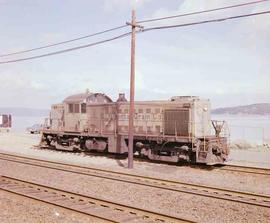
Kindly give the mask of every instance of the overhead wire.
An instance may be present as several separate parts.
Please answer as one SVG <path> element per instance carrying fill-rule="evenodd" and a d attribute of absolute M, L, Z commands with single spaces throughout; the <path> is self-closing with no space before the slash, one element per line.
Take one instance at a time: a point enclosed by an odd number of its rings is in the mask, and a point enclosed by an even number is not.
<path fill-rule="evenodd" d="M 199 21 L 200 22 L 195 22 L 179 24 L 171 25 L 158 26 L 147 28 L 142 30 L 143 32 L 155 30 L 164 29 L 174 28 L 181 27 L 197 25 L 204 24 L 208 23 L 221 22 L 228 20 L 236 19 L 241 18 L 255 16 L 264 14 L 268 14 L 270 13 L 270 9 L 269 11 L 264 11 L 255 13 L 239 15 L 235 16 L 226 17 L 215 19 Z"/>
<path fill-rule="evenodd" d="M 92 43 L 75 47 L 62 50 L 49 53 L 39 55 L 35 56 L 28 57 L 19 59 L 3 61 L 0 61 L 0 64 L 14 63 L 17 62 L 29 60 L 45 57 L 46 57 L 59 54 L 66 53 L 68 52 L 77 50 L 94 46 L 102 44 L 108 42 L 113 41 L 118 39 L 123 38 L 130 35 L 131 33 L 132 32 L 128 32 L 108 39 L 107 39 Z"/>
<path fill-rule="evenodd" d="M 4 54 L 0 55 L 0 57 L 4 57 L 13 55 L 17 55 L 20 54 L 34 51 L 47 48 L 61 45 L 73 42 L 84 39 L 99 35 L 103 34 L 120 29 L 127 27 L 129 25 L 121 25 L 123 26 L 119 26 L 105 30 L 98 32 L 83 36 L 68 40 L 55 43 L 42 46 L 30 49 L 18 51 L 16 52 Z"/>
<path fill-rule="evenodd" d="M 211 12 L 217 11 L 234 8 L 246 6 L 254 4 L 262 3 L 270 0 L 258 0 L 260 1 L 256 1 L 239 4 L 235 5 L 231 5 L 223 7 L 216 8 L 207 10 L 198 11 L 189 13 L 179 14 L 171 16 L 155 18 L 151 19 L 142 20 L 135 22 L 139 24 L 143 23 L 146 23 L 158 21 L 171 19 L 188 16 L 193 15 L 201 14 Z"/>
<path fill-rule="evenodd" d="M 255 13 L 239 15 L 235 16 L 225 17 L 216 19 L 206 20 L 201 21 L 197 22 L 179 24 L 160 26 L 151 27 L 147 28 L 141 29 L 140 30 L 136 32 L 139 33 L 156 30 L 174 28 L 189 26 L 197 25 L 216 22 L 223 22 L 223 21 L 235 19 L 247 17 L 256 16 L 264 14 L 269 14 L 270 10 L 266 11 L 264 11 Z M 129 36 L 132 32 L 128 32 L 123 34 L 107 39 L 92 43 L 75 47 L 62 50 L 44 54 L 19 59 L 3 61 L 0 61 L 0 64 L 14 63 L 15 62 L 30 60 L 38 58 L 45 57 L 68 52 L 84 48 L 90 47 L 112 41 Z"/>
<path fill-rule="evenodd" d="M 106 33 L 120 29 L 127 27 L 129 25 L 123 25 L 115 27 L 109 29 L 98 32 L 83 36 L 68 40 L 55 43 L 42 46 L 34 48 L 9 53 L 0 55 L 0 57 L 4 57 L 21 54 L 52 47 L 61 45 L 69 43 L 88 38 Z M 137 24 L 141 23 L 145 23 L 157 21 L 170 19 L 187 16 L 192 15 L 200 14 L 210 12 L 228 9 L 232 8 L 241 7 L 254 4 L 262 3 L 270 0 L 259 0 L 257 1 L 250 2 L 234 5 L 233 5 L 222 7 L 206 10 L 188 13 L 171 16 L 157 18 L 138 21 L 137 20 Z"/>

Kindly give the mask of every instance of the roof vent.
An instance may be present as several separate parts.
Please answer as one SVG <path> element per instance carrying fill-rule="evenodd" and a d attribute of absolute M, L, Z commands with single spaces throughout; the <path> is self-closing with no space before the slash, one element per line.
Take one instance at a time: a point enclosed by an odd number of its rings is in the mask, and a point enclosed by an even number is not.
<path fill-rule="evenodd" d="M 127 98 L 126 100 L 125 95 L 124 93 L 119 93 L 119 96 L 116 102 L 127 102 Z"/>
<path fill-rule="evenodd" d="M 173 97 L 169 100 L 174 101 L 181 101 L 190 100 L 199 99 L 199 97 L 197 96 L 175 96 Z"/>

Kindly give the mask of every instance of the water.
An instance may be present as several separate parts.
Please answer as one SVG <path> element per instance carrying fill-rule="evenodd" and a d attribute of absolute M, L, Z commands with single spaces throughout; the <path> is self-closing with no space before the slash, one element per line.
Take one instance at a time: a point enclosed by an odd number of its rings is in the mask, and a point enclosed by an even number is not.
<path fill-rule="evenodd" d="M 32 117 L 26 116 L 12 116 L 12 131 L 15 132 L 24 132 L 28 126 L 29 128 L 35 124 L 44 124 L 45 118 L 47 117 L 39 116 Z"/>
<path fill-rule="evenodd" d="M 232 141 L 235 140 L 245 140 L 248 142 L 259 144 L 268 143 L 270 143 L 270 116 L 250 115 L 212 115 L 212 119 L 223 120 L 227 121 L 229 129 L 230 134 L 230 138 Z"/>
<path fill-rule="evenodd" d="M 270 143 L 270 116 L 245 115 L 212 115 L 212 119 L 217 120 L 223 120 L 227 121 L 229 127 L 230 133 L 230 138 L 233 142 L 233 140 L 239 140 L 239 139 L 258 144 Z M 46 117 L 42 116 L 33 117 L 21 116 L 13 116 L 12 125 L 12 131 L 19 132 L 23 132 L 28 127 L 30 127 L 35 124 L 43 124 Z"/>

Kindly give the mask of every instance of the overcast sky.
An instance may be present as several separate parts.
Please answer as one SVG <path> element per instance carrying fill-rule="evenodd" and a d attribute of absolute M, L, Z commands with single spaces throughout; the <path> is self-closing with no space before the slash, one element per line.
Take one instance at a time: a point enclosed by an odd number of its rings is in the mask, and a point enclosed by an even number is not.
<path fill-rule="evenodd" d="M 270 79 L 270 14 L 260 16 L 203 25 L 141 33 L 137 35 L 136 58 L 136 100 L 167 99 L 176 95 L 197 95 L 212 100 L 212 107 L 230 106 L 264 102 L 270 102 L 270 93 L 269 89 Z M 104 92 L 115 100 L 119 92 L 125 92 L 128 98 L 129 86 L 130 62 L 130 36 L 110 43 L 54 56 L 22 62 L 0 65 L 0 106 L 19 107 L 49 108 L 51 104 L 60 102 L 69 94 L 84 92 L 87 88 L 94 92 Z M 0 0 L 0 54 L 8 53 L 40 46 L 77 37 L 120 25 L 130 20 L 131 2 L 127 0 L 67 0 L 63 1 L 47 0 Z M 137 7 L 137 20 L 208 9 L 247 2 L 252 0 L 138 0 Z M 213 18 L 220 18 L 228 16 L 270 10 L 270 1 L 251 6 L 200 15 L 186 17 L 155 23 L 145 23 L 145 28 L 157 25 L 164 25 L 177 24 Z M 130 27 L 100 36 L 53 48 L 20 55 L 0 58 L 1 61 L 37 55 L 93 42 L 111 37 L 129 31 Z"/>

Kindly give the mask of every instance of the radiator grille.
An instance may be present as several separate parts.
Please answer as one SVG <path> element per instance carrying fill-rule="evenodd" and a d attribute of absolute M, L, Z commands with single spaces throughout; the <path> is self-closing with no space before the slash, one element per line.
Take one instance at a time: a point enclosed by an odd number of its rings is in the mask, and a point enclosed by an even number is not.
<path fill-rule="evenodd" d="M 165 110 L 164 113 L 164 131 L 165 135 L 171 135 L 184 136 L 188 136 L 189 134 L 188 130 L 189 124 L 189 110 L 187 109 L 173 109 L 175 110 L 169 109 L 171 110 Z"/>

